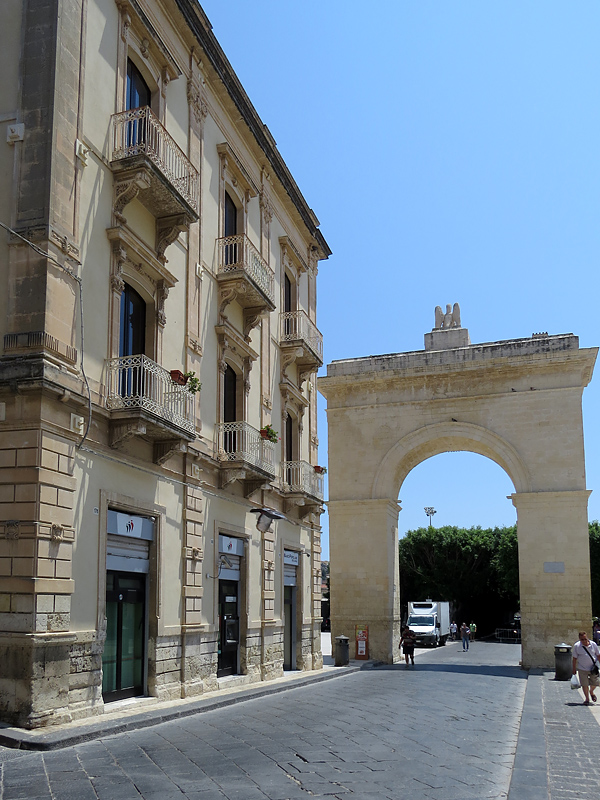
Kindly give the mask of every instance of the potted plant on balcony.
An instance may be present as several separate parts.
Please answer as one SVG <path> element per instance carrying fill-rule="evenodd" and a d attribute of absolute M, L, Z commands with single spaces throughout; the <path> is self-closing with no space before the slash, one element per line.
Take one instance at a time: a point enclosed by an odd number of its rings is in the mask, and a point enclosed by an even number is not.
<path fill-rule="evenodd" d="M 189 392 L 193 394 L 197 393 L 201 388 L 202 385 L 199 379 L 195 375 L 195 371 L 189 371 L 184 374 L 184 376 L 186 379 L 186 385 Z"/>
<path fill-rule="evenodd" d="M 170 370 L 170 377 L 172 382 L 177 385 L 186 385 L 187 381 L 188 380 L 186 376 L 182 371 L 178 370 Z"/>
<path fill-rule="evenodd" d="M 314 471 L 319 474 L 323 475 L 327 473 L 327 468 L 322 466 L 316 465 L 314 467 Z"/>
<path fill-rule="evenodd" d="M 260 433 L 263 439 L 276 443 L 279 439 L 278 432 L 273 429 L 268 423 L 267 425 L 260 429 Z"/>

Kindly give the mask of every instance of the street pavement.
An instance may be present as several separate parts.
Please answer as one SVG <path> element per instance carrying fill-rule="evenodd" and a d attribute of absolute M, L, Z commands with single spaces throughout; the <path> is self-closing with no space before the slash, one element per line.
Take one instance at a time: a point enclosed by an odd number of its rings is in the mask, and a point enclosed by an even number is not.
<path fill-rule="evenodd" d="M 462 800 L 496 798 L 515 800 L 586 800 L 598 794 L 600 769 L 595 767 L 600 711 L 582 706 L 580 692 L 571 691 L 569 682 L 555 682 L 549 672 L 528 675 L 518 667 L 520 647 L 476 641 L 466 654 L 457 642 L 435 650 L 417 649 L 415 668 L 401 665 L 339 671 L 340 676 L 243 701 L 241 692 L 233 704 L 115 735 L 109 735 L 47 752 L 33 752 L 0 747 L 0 800 L 207 800 L 307 800 L 312 797 L 370 800 Z"/>

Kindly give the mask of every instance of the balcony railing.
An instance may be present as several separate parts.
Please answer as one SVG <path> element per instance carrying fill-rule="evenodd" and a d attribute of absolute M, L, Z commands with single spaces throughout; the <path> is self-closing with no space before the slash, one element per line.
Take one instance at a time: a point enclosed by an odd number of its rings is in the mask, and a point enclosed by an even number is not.
<path fill-rule="evenodd" d="M 323 338 L 320 332 L 304 311 L 300 311 L 280 313 L 280 324 L 281 328 L 280 335 L 282 343 L 301 341 L 305 342 L 322 363 L 323 357 Z"/>
<path fill-rule="evenodd" d="M 194 397 L 186 387 L 174 384 L 168 371 L 143 354 L 112 359 L 107 362 L 107 407 L 112 410 L 143 410 L 184 431 L 193 438 L 195 433 Z"/>
<path fill-rule="evenodd" d="M 113 144 L 112 161 L 119 161 L 133 157 L 143 155 L 148 158 L 197 214 L 199 209 L 199 178 L 198 173 L 181 149 L 159 121 L 148 106 L 125 111 L 112 116 L 113 133 Z"/>
<path fill-rule="evenodd" d="M 324 483 L 323 476 L 315 471 L 314 466 L 304 461 L 287 461 L 281 463 L 281 478 L 284 491 L 290 492 L 307 494 L 322 501 L 324 494 Z"/>
<path fill-rule="evenodd" d="M 254 428 L 245 422 L 230 422 L 217 425 L 217 449 L 219 460 L 227 462 L 243 462 L 275 477 L 275 444 L 261 436 L 260 431 Z"/>
<path fill-rule="evenodd" d="M 269 300 L 273 305 L 275 301 L 274 289 L 275 277 L 274 273 L 247 236 L 242 234 L 218 239 L 218 255 L 219 263 L 218 270 L 220 274 L 225 274 L 239 271 L 243 271 Z"/>

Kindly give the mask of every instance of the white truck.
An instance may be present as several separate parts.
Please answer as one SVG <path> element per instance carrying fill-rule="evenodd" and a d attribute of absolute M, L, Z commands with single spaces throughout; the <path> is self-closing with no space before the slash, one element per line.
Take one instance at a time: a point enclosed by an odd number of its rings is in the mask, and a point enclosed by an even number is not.
<path fill-rule="evenodd" d="M 445 645 L 450 633 L 450 615 L 449 602 L 427 600 L 420 602 L 409 602 L 407 625 L 416 634 L 416 643 L 421 644 L 435 646 Z"/>

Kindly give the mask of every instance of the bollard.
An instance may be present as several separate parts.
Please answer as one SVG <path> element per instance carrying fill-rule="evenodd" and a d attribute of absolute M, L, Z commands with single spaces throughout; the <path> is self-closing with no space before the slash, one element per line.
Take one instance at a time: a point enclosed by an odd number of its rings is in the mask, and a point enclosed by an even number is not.
<path fill-rule="evenodd" d="M 335 666 L 345 666 L 349 664 L 349 638 L 343 635 L 335 637 L 336 644 L 335 651 Z"/>
<path fill-rule="evenodd" d="M 556 645 L 554 649 L 555 653 L 555 680 L 564 681 L 570 680 L 572 673 L 572 646 L 563 642 L 562 644 Z"/>

